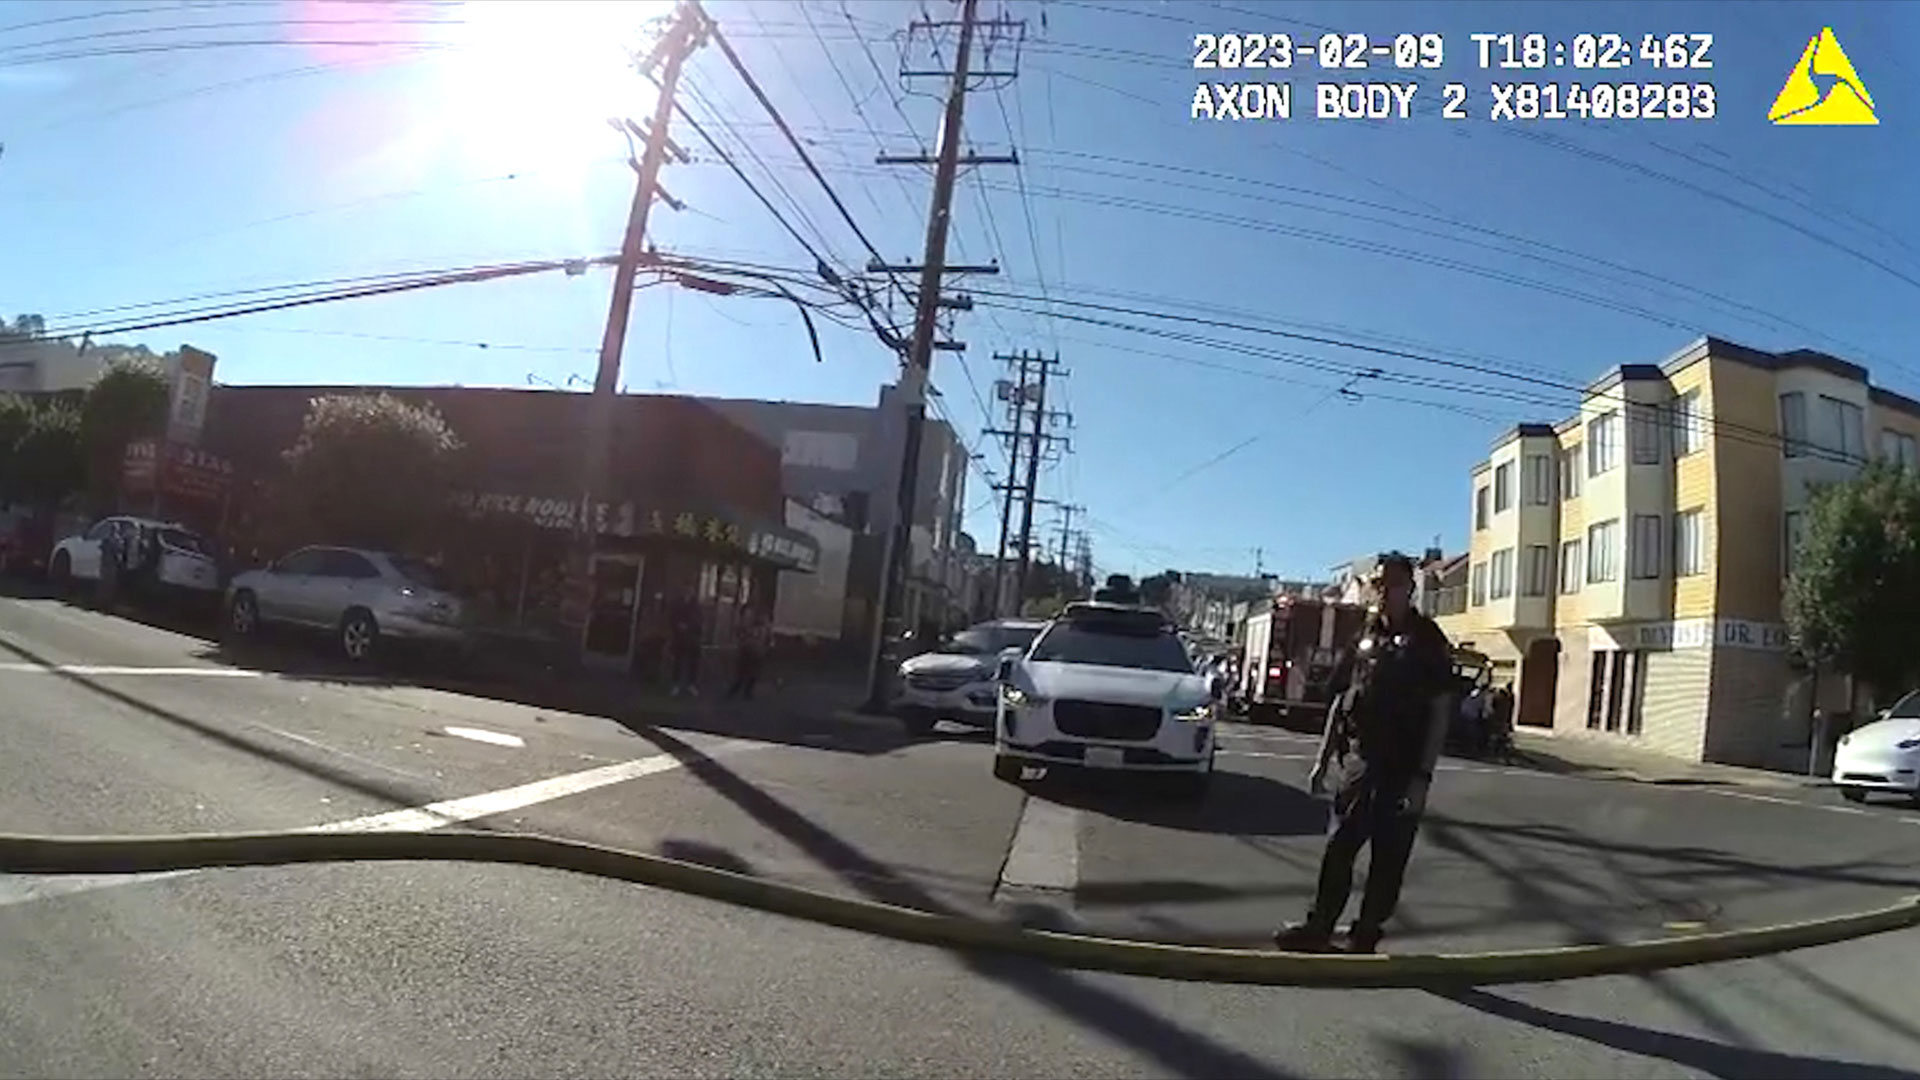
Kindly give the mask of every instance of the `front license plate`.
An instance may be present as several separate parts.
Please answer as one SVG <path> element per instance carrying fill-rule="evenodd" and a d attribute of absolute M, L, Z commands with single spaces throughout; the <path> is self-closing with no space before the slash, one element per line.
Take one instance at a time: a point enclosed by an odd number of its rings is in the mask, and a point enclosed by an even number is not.
<path fill-rule="evenodd" d="M 1085 763 L 1089 768 L 1116 769 L 1123 767 L 1124 761 L 1123 751 L 1117 748 L 1105 747 L 1088 747 L 1085 753 Z"/>

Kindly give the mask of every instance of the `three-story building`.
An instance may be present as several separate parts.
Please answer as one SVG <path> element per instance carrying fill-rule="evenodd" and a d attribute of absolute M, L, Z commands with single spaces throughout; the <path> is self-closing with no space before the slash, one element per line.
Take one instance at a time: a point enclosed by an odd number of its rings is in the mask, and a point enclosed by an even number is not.
<path fill-rule="evenodd" d="M 1498 681 L 1513 681 L 1518 723 L 1564 735 L 1623 739 L 1687 759 L 1764 766 L 1791 766 L 1805 761 L 1811 703 L 1790 657 L 1781 601 L 1810 492 L 1817 484 L 1845 478 L 1876 454 L 1914 467 L 1920 403 L 1871 385 L 1866 369 L 1815 351 L 1768 353 L 1707 336 L 1659 365 L 1623 365 L 1586 387 L 1577 414 L 1558 423 L 1523 423 L 1504 434 L 1472 472 L 1466 609 L 1441 620 L 1451 639 L 1492 656 Z"/>

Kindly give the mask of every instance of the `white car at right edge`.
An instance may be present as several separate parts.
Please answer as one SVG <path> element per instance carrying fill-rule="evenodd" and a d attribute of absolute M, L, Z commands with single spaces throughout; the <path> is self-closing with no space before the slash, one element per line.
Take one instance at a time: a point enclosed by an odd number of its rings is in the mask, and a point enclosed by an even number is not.
<path fill-rule="evenodd" d="M 1903 795 L 1920 802 L 1920 691 L 1913 691 L 1903 697 L 1877 719 L 1843 735 L 1836 749 L 1831 779 L 1848 801 L 1861 802 L 1870 792 Z"/>
<path fill-rule="evenodd" d="M 1193 797 L 1203 795 L 1212 777 L 1222 684 L 1197 670 L 1174 627 L 1156 610 L 1108 603 L 1074 603 L 1048 625 L 1026 651 L 1003 654 L 998 670 L 1000 700 L 995 727 L 995 777 L 1017 781 L 1026 765 L 1079 767 L 1093 770 L 1165 774 Z"/>

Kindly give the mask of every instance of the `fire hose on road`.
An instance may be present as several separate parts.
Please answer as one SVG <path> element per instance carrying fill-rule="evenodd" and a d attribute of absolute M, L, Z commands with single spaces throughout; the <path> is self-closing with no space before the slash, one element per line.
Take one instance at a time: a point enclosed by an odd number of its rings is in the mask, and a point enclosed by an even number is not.
<path fill-rule="evenodd" d="M 1176 980 L 1315 987 L 1431 987 L 1543 982 L 1650 971 L 1768 955 L 1920 925 L 1920 895 L 1878 910 L 1766 927 L 1680 936 L 1642 942 L 1449 955 L 1305 955 L 1262 950 L 1191 946 L 1047 931 L 839 896 L 665 857 L 537 835 L 454 830 L 335 832 L 307 831 L 141 837 L 58 837 L 0 835 L 0 871 L 24 874 L 133 874 L 338 862 L 443 861 L 534 866 L 632 882 L 903 941 L 952 949 L 1017 955 L 1071 969 L 1105 971 Z"/>

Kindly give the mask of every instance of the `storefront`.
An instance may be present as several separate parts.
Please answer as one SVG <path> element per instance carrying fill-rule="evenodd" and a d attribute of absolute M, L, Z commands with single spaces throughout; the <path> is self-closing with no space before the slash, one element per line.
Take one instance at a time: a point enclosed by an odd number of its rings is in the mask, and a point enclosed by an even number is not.
<path fill-rule="evenodd" d="M 264 558 L 328 537 L 298 535 L 298 525 L 273 514 L 273 491 L 289 481 L 279 462 L 300 435 L 311 401 L 320 396 L 382 393 L 435 409 L 462 444 L 449 522 L 412 553 L 439 560 L 472 603 L 485 631 L 568 656 L 583 646 L 591 663 L 642 670 L 650 668 L 664 635 L 668 599 L 689 596 L 700 605 L 704 640 L 722 649 L 731 643 L 742 605 L 772 605 L 776 576 L 782 570 L 812 572 L 821 555 L 811 536 L 785 525 L 780 450 L 696 399 L 673 395 L 619 394 L 607 459 L 605 501 L 593 508 L 594 555 L 584 567 L 572 562 L 581 525 L 578 493 L 591 396 L 553 391 L 444 387 L 218 387 L 210 398 L 206 443 L 228 459 L 245 463 L 231 517 L 237 543 Z"/>
<path fill-rule="evenodd" d="M 502 492 L 463 492 L 454 497 L 472 528 L 443 552 L 451 574 L 469 585 L 489 625 L 499 632 L 545 637 L 570 636 L 576 623 L 584 657 L 597 666 L 646 670 L 654 667 L 666 635 L 666 608 L 672 599 L 689 595 L 698 603 L 706 646 L 725 649 L 731 642 L 740 609 L 754 604 L 771 611 L 777 572 L 813 573 L 819 562 L 818 544 L 810 535 L 739 508 L 646 506 L 629 501 L 601 504 L 596 510 L 597 539 L 589 570 L 592 592 L 584 600 L 584 617 L 566 618 L 565 566 L 576 528 L 576 504 L 558 496 Z"/>
<path fill-rule="evenodd" d="M 1694 618 L 1659 622 L 1588 626 L 1563 633 L 1558 669 L 1556 734 L 1627 741 L 1687 760 L 1776 768 L 1803 758 L 1807 718 L 1794 715 L 1788 691 L 1793 680 L 1785 626 L 1739 619 Z"/>

